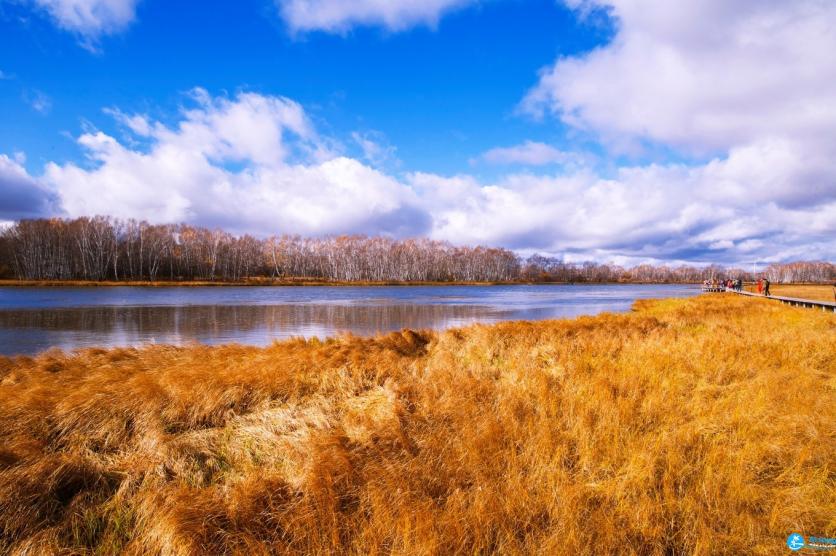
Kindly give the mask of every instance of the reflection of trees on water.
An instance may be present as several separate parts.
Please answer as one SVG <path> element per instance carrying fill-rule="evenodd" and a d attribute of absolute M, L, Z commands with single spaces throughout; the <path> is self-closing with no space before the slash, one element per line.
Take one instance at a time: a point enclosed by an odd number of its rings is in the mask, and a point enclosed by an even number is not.
<path fill-rule="evenodd" d="M 291 292 L 278 288 L 189 289 L 181 290 L 118 289 L 68 290 L 53 294 L 51 290 L 42 290 L 38 295 L 3 298 L 0 290 L 0 303 L 20 309 L 0 309 L 0 354 L 35 353 L 56 346 L 65 349 L 94 346 L 120 346 L 150 343 L 238 343 L 262 345 L 291 336 L 331 336 L 343 331 L 366 335 L 405 328 L 420 329 L 439 329 L 479 322 L 561 318 L 604 311 L 625 311 L 638 298 L 693 295 L 697 290 L 679 286 L 594 286 L 588 287 L 520 286 L 516 287 L 474 288 L 328 289 L 296 289 Z M 58 308 L 48 306 L 72 301 L 87 306 Z M 192 300 L 204 305 L 164 305 L 159 302 L 186 303 Z M 268 298 L 274 295 L 293 298 L 288 302 Z M 113 305 L 108 302 L 136 304 Z M 274 303 L 268 306 L 251 303 Z M 340 299 L 328 299 L 337 294 Z M 315 300 L 307 303 L 306 296 Z"/>
<path fill-rule="evenodd" d="M 142 341 L 148 337 L 179 338 L 183 341 L 218 338 L 234 341 L 264 343 L 272 337 L 283 337 L 316 333 L 332 334 L 341 331 L 363 334 L 407 328 L 438 328 L 480 320 L 493 320 L 501 314 L 489 307 L 466 305 L 339 305 L 312 304 L 300 305 L 256 306 L 252 305 L 222 306 L 94 307 L 66 309 L 0 311 L 0 329 L 25 329 L 29 332 L 42 331 L 46 337 L 53 331 L 85 332 L 100 339 L 102 344 L 129 341 Z M 259 342 L 254 332 L 263 333 L 263 340 Z"/>

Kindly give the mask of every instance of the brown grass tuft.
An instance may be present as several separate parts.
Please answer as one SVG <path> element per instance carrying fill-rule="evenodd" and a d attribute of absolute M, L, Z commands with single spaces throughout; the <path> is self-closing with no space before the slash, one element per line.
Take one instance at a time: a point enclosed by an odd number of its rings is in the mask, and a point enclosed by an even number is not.
<path fill-rule="evenodd" d="M 90 350 L 0 360 L 0 553 L 147 554 L 429 554 L 433 553 L 576 554 L 772 554 L 781 552 L 789 532 L 835 536 L 834 465 L 836 458 L 836 316 L 733 295 L 711 295 L 685 300 L 640 301 L 632 313 L 547 322 L 482 325 L 440 333 L 408 331 L 377 337 L 282 342 L 263 349 L 240 346 Z"/>

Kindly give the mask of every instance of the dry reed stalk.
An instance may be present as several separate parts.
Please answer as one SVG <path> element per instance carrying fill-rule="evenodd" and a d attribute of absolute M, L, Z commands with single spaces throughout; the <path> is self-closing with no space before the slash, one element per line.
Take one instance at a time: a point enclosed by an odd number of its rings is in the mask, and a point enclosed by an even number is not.
<path fill-rule="evenodd" d="M 545 322 L 514 322 L 435 333 L 406 331 L 370 339 L 347 336 L 326 341 L 293 340 L 262 348 L 240 346 L 54 351 L 35 357 L 0 358 L 0 553 L 234 554 L 313 553 L 386 554 L 479 553 L 528 554 L 773 554 L 782 551 L 789 531 L 835 536 L 834 463 L 836 459 L 836 316 L 732 295 L 710 295 L 684 300 L 640 301 L 632 313 Z"/>

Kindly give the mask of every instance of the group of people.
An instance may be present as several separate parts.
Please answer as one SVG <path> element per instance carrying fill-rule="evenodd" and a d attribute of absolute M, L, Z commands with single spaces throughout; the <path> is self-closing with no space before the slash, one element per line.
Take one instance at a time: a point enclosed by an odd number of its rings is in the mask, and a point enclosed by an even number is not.
<path fill-rule="evenodd" d="M 728 279 L 724 280 L 712 278 L 703 281 L 703 287 L 707 289 L 720 289 L 724 288 L 729 290 L 742 291 L 743 283 L 741 279 Z"/>
<path fill-rule="evenodd" d="M 770 296 L 770 282 L 766 277 L 758 279 L 757 284 L 757 289 L 758 293 L 766 296 Z"/>
<path fill-rule="evenodd" d="M 743 288 L 743 283 L 742 279 L 731 279 L 731 278 L 724 280 L 711 278 L 711 279 L 704 280 L 703 285 L 705 289 L 718 289 L 723 288 L 737 292 L 741 292 Z M 758 279 L 756 283 L 757 293 L 767 296 L 770 296 L 770 281 L 764 277 Z"/>

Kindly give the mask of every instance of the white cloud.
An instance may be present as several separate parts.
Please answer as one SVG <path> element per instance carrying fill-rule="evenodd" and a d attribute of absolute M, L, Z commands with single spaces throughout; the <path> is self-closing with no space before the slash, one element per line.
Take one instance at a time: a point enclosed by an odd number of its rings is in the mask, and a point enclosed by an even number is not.
<path fill-rule="evenodd" d="M 748 168 L 746 158 L 778 152 L 779 145 L 766 144 L 732 153 L 729 157 L 715 159 L 703 166 L 656 165 L 621 168 L 610 180 L 585 170 L 561 176 L 513 174 L 487 184 L 468 176 L 446 177 L 420 173 L 412 174 L 409 181 L 433 215 L 433 236 L 457 242 L 498 244 L 521 250 L 574 254 L 575 259 L 593 258 L 611 260 L 626 256 L 634 259 L 742 261 L 755 256 L 760 260 L 783 260 L 789 258 L 830 258 L 836 253 L 836 188 L 831 187 L 809 203 L 788 202 L 794 182 L 806 171 L 803 165 L 792 163 L 773 166 L 771 174 Z M 836 163 L 831 163 L 831 171 L 836 171 Z"/>
<path fill-rule="evenodd" d="M 94 129 L 77 138 L 89 159 L 88 165 L 48 163 L 42 176 L 30 177 L 18 162 L 4 156 L 0 164 L 0 202 L 15 209 L 0 213 L 0 220 L 23 214 L 61 213 L 73 216 L 100 214 L 147 219 L 153 222 L 185 222 L 256 234 L 295 233 L 310 235 L 350 233 L 387 234 L 398 237 L 423 235 L 460 244 L 481 243 L 565 255 L 568 259 L 631 260 L 709 260 L 734 263 L 801 258 L 832 258 L 836 250 L 836 185 L 828 176 L 836 175 L 836 159 L 800 149 L 794 139 L 768 138 L 735 147 L 701 165 L 663 164 L 623 167 L 605 179 L 585 165 L 554 175 L 512 174 L 487 182 L 468 175 L 444 176 L 418 172 L 398 177 L 328 150 L 329 139 L 318 134 L 301 105 L 287 98 L 248 93 L 216 98 L 197 88 L 176 124 L 170 125 L 114 109 L 107 110 L 142 142 L 121 141 Z"/>
<path fill-rule="evenodd" d="M 50 97 L 41 91 L 35 90 L 24 92 L 23 96 L 25 101 L 36 111 L 44 115 L 48 114 L 52 108 L 52 101 Z"/>
<path fill-rule="evenodd" d="M 281 15 L 292 32 L 319 31 L 342 33 L 355 26 L 381 26 L 392 31 L 398 31 L 417 25 L 435 26 L 444 13 L 476 2 L 476 0 L 276 0 Z"/>
<path fill-rule="evenodd" d="M 374 131 L 360 132 L 356 131 L 351 133 L 352 138 L 360 148 L 363 154 L 363 158 L 374 166 L 383 166 L 390 164 L 397 166 L 400 162 L 397 158 L 396 153 L 397 149 L 389 143 L 385 135 L 378 131 Z"/>
<path fill-rule="evenodd" d="M 565 0 L 583 13 L 603 7 L 618 21 L 613 41 L 578 57 L 562 57 L 542 72 L 538 84 L 525 96 L 520 108 L 537 116 L 552 114 L 567 124 L 595 136 L 615 152 L 641 152 L 647 145 L 709 160 L 697 165 L 662 164 L 619 168 L 610 181 L 591 175 L 578 182 L 584 172 L 563 178 L 509 176 L 496 185 L 472 189 L 466 197 L 467 211 L 451 210 L 444 225 L 448 235 L 500 237 L 500 230 L 512 230 L 519 246 L 536 246 L 541 236 L 543 248 L 567 248 L 587 253 L 675 258 L 833 258 L 836 253 L 836 135 L 836 69 L 830 53 L 836 51 L 836 3 L 822 1 L 686 0 L 670 4 L 639 0 Z M 501 149 L 492 153 L 500 159 L 513 159 L 518 151 Z"/>
<path fill-rule="evenodd" d="M 527 141 L 521 144 L 510 147 L 499 147 L 491 149 L 481 155 L 481 159 L 491 164 L 516 164 L 537 166 L 553 164 L 564 164 L 570 162 L 576 162 L 578 159 L 577 155 L 565 152 L 547 144 L 531 141 Z"/>
<path fill-rule="evenodd" d="M 23 153 L 15 153 L 13 159 L 0 153 L 0 221 L 49 216 L 59 209 L 56 205 L 54 195 L 40 181 L 33 178 L 26 172 L 22 165 L 25 160 Z"/>
<path fill-rule="evenodd" d="M 147 116 L 140 114 L 129 115 L 124 113 L 117 108 L 104 108 L 103 112 L 111 116 L 117 121 L 126 127 L 132 132 L 141 137 L 149 137 L 152 132 L 151 125 Z"/>
<path fill-rule="evenodd" d="M 119 32 L 125 29 L 135 19 L 136 7 L 140 0 L 30 0 L 38 7 L 48 13 L 58 27 L 78 34 L 86 40 L 88 47 L 98 37 Z"/>
<path fill-rule="evenodd" d="M 233 100 L 222 97 L 212 99 L 205 90 L 199 88 L 192 91 L 192 96 L 198 106 L 183 113 L 184 118 L 175 131 L 159 124 L 150 126 L 152 136 L 161 143 L 185 150 L 196 150 L 213 160 L 250 161 L 256 164 L 269 166 L 283 163 L 285 159 L 292 155 L 294 145 L 303 154 L 327 156 L 326 147 L 320 143 L 301 105 L 287 98 L 267 96 L 251 93 L 241 93 Z"/>
<path fill-rule="evenodd" d="M 416 210 L 414 196 L 408 187 L 360 162 L 331 153 L 311 125 L 301 105 L 285 98 L 242 93 L 233 98 L 213 98 L 199 88 L 192 96 L 197 106 L 184 110 L 180 121 L 174 128 L 115 110 L 108 111 L 137 134 L 146 136 L 152 142 L 147 150 L 134 149 L 101 132 L 87 132 L 77 139 L 94 166 L 86 168 L 73 164 L 48 164 L 43 178 L 57 193 L 68 215 L 112 214 L 116 216 L 143 218 L 155 222 L 184 221 L 262 234 L 281 232 L 315 234 L 356 232 L 402 234 L 426 233 L 427 217 Z"/>
<path fill-rule="evenodd" d="M 570 4 L 583 7 L 604 6 L 617 20 L 617 34 L 611 43 L 579 57 L 561 58 L 543 72 L 538 85 L 528 93 L 522 104 L 523 110 L 536 114 L 551 112 L 572 126 L 595 133 L 614 147 L 629 147 L 633 141 L 648 140 L 695 153 L 719 152 L 771 136 L 823 143 L 833 149 L 836 124 L 836 66 L 831 58 L 836 49 L 836 2 L 817 0 L 797 0 L 792 2 L 751 0 L 685 0 L 674 2 L 650 2 L 646 0 L 571 0 Z"/>

